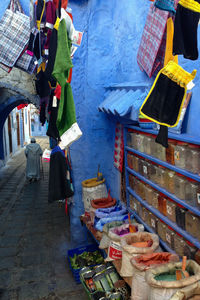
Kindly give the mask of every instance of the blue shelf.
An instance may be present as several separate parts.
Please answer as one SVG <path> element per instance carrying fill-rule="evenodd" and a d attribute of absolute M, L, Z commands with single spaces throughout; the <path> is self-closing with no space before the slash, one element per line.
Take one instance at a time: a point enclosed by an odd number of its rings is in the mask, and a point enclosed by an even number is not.
<path fill-rule="evenodd" d="M 172 228 L 178 233 L 182 236 L 189 241 L 199 249 L 200 249 L 200 241 L 193 237 L 184 230 L 177 226 L 178 225 L 170 220 L 156 209 L 148 204 L 147 202 L 142 199 L 129 187 L 127 187 L 128 192 L 134 196 L 142 205 L 150 211 L 157 217 L 160 219 L 166 224 Z"/>
<path fill-rule="evenodd" d="M 164 194 L 169 198 L 173 200 L 175 202 L 181 205 L 192 212 L 193 213 L 198 216 L 200 216 L 200 210 L 192 206 L 191 206 L 182 200 L 181 200 L 175 196 L 176 195 L 170 193 L 166 190 L 161 187 L 148 179 L 144 177 L 135 171 L 131 169 L 128 167 L 126 167 L 127 171 L 133 175 L 140 179 L 144 182 L 151 186 L 155 189 Z"/>
<path fill-rule="evenodd" d="M 130 213 L 132 213 L 138 222 L 144 225 L 145 228 L 148 232 L 153 233 L 155 234 L 155 230 L 154 232 L 151 227 L 150 227 L 138 216 L 136 212 L 129 208 L 130 209 L 128 209 Z M 169 252 L 175 254 L 176 252 L 171 249 L 168 245 L 169 244 L 165 243 L 162 239 L 160 239 L 160 243 L 163 248 Z"/>
<path fill-rule="evenodd" d="M 168 163 L 151 156 L 147 154 L 134 149 L 127 146 L 126 145 L 125 150 L 133 153 L 143 157 L 149 160 L 165 167 L 172 170 L 185 176 L 193 179 L 199 182 L 200 182 L 200 176 L 199 176 L 195 174 L 182 169 Z"/>
<path fill-rule="evenodd" d="M 195 144 L 200 145 L 200 138 L 189 135 L 184 133 L 182 134 L 174 134 L 169 132 L 168 134 L 168 138 L 169 138 L 185 142 Z M 125 125 L 126 128 L 136 130 L 141 132 L 150 133 L 154 135 L 157 135 L 158 133 L 158 131 L 154 130 L 143 129 L 139 127 L 135 126 L 127 125 Z"/>

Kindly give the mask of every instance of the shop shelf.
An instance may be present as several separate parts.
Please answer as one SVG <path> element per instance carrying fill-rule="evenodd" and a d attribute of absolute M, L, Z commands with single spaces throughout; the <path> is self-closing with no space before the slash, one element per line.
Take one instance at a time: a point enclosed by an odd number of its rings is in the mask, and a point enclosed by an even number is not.
<path fill-rule="evenodd" d="M 133 214 L 136 219 L 139 223 L 143 224 L 145 228 L 148 232 L 152 233 L 156 234 L 155 233 L 152 229 L 152 228 L 147 225 L 142 219 L 142 218 L 138 216 L 136 212 L 129 208 L 130 209 L 128 209 L 131 214 Z M 173 254 L 177 253 L 169 247 L 167 243 L 165 243 L 161 238 L 160 241 L 160 245 L 167 251 L 171 253 L 175 253 Z"/>
<path fill-rule="evenodd" d="M 178 198 L 173 194 L 170 193 L 166 190 L 161 187 L 155 183 L 146 178 L 135 171 L 131 169 L 128 167 L 126 167 L 126 170 L 133 175 L 140 179 L 144 182 L 151 186 L 155 189 L 167 196 L 167 197 L 171 199 L 175 202 L 181 205 L 195 214 L 199 216 L 200 216 L 200 211 L 199 209 L 188 204 L 182 200 Z"/>
<path fill-rule="evenodd" d="M 168 133 L 168 138 L 185 142 L 195 144 L 200 145 L 200 138 L 191 136 L 192 135 L 184 134 L 186 133 L 180 134 L 169 133 L 171 132 Z M 146 133 L 150 133 L 157 136 L 158 132 L 157 130 L 143 129 L 139 127 L 136 126 L 126 125 L 125 124 L 125 128 L 130 129 L 131 129 L 142 132 Z"/>
<path fill-rule="evenodd" d="M 187 240 L 190 242 L 199 249 L 200 249 L 200 241 L 192 236 L 184 230 L 177 226 L 178 225 L 170 220 L 156 209 L 150 205 L 140 197 L 129 187 L 127 187 L 128 192 L 134 196 L 140 203 L 162 221 L 173 229 Z"/>
<path fill-rule="evenodd" d="M 188 171 L 177 167 L 168 163 L 158 159 L 145 153 L 139 151 L 134 149 L 127 146 L 126 145 L 125 150 L 133 153 L 145 158 L 149 160 L 165 167 L 172 170 L 185 176 L 193 179 L 199 182 L 200 182 L 200 176 L 197 175 Z"/>

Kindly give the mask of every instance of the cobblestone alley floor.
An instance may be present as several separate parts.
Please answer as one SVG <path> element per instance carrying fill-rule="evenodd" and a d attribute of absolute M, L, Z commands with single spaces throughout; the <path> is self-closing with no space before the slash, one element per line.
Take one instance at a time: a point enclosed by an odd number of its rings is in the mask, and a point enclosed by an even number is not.
<path fill-rule="evenodd" d="M 24 149 L 21 150 L 9 161 L 7 166 L 0 171 L 0 299 L 5 300 L 37 300 L 42 299 L 53 300 L 65 299 L 76 300 L 80 299 L 84 300 L 88 299 L 81 285 L 76 284 L 69 269 L 67 262 L 67 249 L 70 248 L 69 223 L 64 212 L 64 208 L 55 203 L 49 205 L 47 200 L 48 190 L 48 163 L 43 162 L 44 170 L 44 179 L 34 183 L 29 184 L 25 182 L 25 161 Z M 44 150 L 48 145 L 48 139 L 44 138 L 37 138 L 37 143 L 38 141 Z"/>

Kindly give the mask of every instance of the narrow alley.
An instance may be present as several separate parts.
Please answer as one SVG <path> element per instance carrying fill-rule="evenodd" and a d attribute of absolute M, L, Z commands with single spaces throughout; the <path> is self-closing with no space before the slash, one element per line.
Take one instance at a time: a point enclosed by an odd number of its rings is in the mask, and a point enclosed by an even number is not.
<path fill-rule="evenodd" d="M 14 157 L 10 159 L 6 167 L 1 170 L 0 177 L 0 212 L 1 216 L 0 237 L 0 299 L 5 300 L 60 299 L 79 299 L 80 295 L 83 299 L 87 299 L 84 293 L 82 286 L 75 283 L 67 262 L 67 249 L 70 248 L 69 233 L 69 221 L 66 217 L 64 207 L 58 203 L 52 204 L 48 204 L 47 198 L 48 194 L 48 171 L 49 165 L 47 162 L 43 162 L 44 175 L 39 182 L 35 182 L 30 184 L 25 182 L 25 171 L 26 159 L 24 153 L 24 149 L 21 149 Z M 39 137 L 37 141 L 41 146 L 43 150 L 48 146 L 48 139 Z"/>

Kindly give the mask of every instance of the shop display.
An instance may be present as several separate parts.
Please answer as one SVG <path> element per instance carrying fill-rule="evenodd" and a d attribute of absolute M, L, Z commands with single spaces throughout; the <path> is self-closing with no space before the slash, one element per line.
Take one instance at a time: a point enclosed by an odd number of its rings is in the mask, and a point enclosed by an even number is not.
<path fill-rule="evenodd" d="M 70 257 L 71 265 L 73 269 L 79 269 L 84 266 L 88 266 L 95 265 L 99 264 L 103 262 L 103 258 L 99 251 L 90 252 L 86 251 L 84 251 L 84 252 L 78 255 L 76 254 L 72 257 Z"/>
<path fill-rule="evenodd" d="M 181 262 L 176 262 L 162 265 L 153 269 L 149 269 L 146 273 L 145 278 L 147 282 L 149 294 L 148 295 L 148 299 L 151 300 L 161 299 L 166 300 L 170 299 L 176 292 L 184 287 L 188 287 L 193 284 L 199 281 L 200 277 L 200 266 L 194 261 L 188 260 L 186 264 L 186 270 L 190 276 L 181 280 L 176 280 L 176 270 L 183 268 Z"/>

